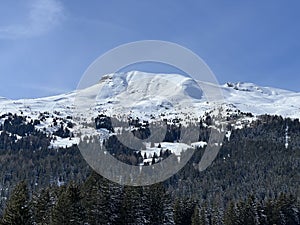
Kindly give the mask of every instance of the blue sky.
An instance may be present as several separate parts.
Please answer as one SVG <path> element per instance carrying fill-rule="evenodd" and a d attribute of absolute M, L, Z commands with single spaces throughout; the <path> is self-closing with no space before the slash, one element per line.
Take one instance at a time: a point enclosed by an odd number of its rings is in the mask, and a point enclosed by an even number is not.
<path fill-rule="evenodd" d="M 300 92 L 300 26 L 299 1 L 259 1 L 209 1 L 153 0 L 149 1 L 141 0 L 112 1 L 96 0 L 83 1 L 51 0 L 2 0 L 0 4 L 0 96 L 16 99 L 22 98 L 48 96 L 74 90 L 87 67 L 99 56 L 118 45 L 134 41 L 152 39 L 169 41 L 177 43 L 190 49 L 204 59 L 213 71 L 220 83 L 244 81 L 266 86 L 273 86 Z"/>

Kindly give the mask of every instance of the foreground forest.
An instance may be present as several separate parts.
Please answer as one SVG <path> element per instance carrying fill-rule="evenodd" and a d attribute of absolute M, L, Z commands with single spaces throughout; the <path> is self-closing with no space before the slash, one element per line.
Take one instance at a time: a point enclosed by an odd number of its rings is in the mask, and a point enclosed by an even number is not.
<path fill-rule="evenodd" d="M 114 224 L 118 225 L 137 224 L 162 225 L 160 224 L 193 225 L 220 224 L 230 225 L 237 224 L 245 225 L 260 224 L 272 225 L 275 224 L 299 224 L 299 215 L 300 203 L 294 195 L 288 194 L 281 194 L 273 198 L 267 198 L 264 200 L 258 200 L 254 195 L 250 195 L 246 198 L 238 201 L 230 201 L 225 209 L 221 210 L 219 205 L 209 206 L 208 200 L 201 204 L 195 199 L 191 197 L 181 198 L 172 198 L 167 192 L 162 184 L 157 184 L 147 187 L 129 187 L 119 186 L 104 179 L 95 173 L 92 173 L 82 185 L 71 182 L 65 186 L 59 187 L 55 186 L 46 188 L 34 193 L 30 196 L 26 182 L 19 183 L 14 190 L 4 212 L 2 220 L 2 224 L 51 224 L 55 225 L 66 224 Z"/>
<path fill-rule="evenodd" d="M 83 159 L 77 146 L 55 149 L 50 147 L 52 136 L 33 128 L 40 121 L 32 121 L 24 126 L 22 118 L 11 114 L 10 121 L 0 127 L 0 175 L 2 224 L 187 224 L 300 224 L 300 125 L 299 120 L 284 119 L 278 116 L 263 116 L 242 129 L 233 129 L 229 126 L 231 133 L 230 139 L 224 139 L 223 145 L 217 157 L 211 166 L 203 172 L 199 172 L 195 167 L 204 152 L 204 148 L 198 148 L 188 164 L 178 173 L 163 183 L 145 187 L 126 187 L 117 185 L 105 179 L 93 172 Z M 201 130 L 199 139 L 205 140 L 209 131 L 206 127 Z M 176 132 L 171 132 L 167 135 L 169 141 L 177 140 Z M 60 130 L 58 135 L 71 137 L 67 130 Z M 137 159 L 128 161 L 128 163 L 137 162 L 140 154 L 131 154 Z M 106 142 L 113 146 L 118 143 L 112 138 Z M 129 158 L 126 153 L 121 158 L 125 159 Z"/>

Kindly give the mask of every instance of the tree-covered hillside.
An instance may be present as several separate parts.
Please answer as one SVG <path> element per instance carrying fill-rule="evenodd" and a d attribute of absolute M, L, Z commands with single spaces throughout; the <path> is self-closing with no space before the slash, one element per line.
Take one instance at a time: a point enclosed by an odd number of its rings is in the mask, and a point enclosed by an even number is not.
<path fill-rule="evenodd" d="M 210 167 L 203 172 L 199 172 L 196 167 L 204 152 L 204 148 L 199 147 L 187 165 L 178 173 L 163 183 L 151 186 L 138 188 L 120 186 L 109 181 L 94 173 L 84 160 L 81 155 L 77 145 L 57 148 L 51 145 L 51 141 L 59 134 L 63 137 L 68 134 L 68 138 L 72 139 L 72 133 L 68 131 L 68 122 L 60 125 L 60 131 L 54 135 L 34 128 L 41 121 L 37 120 L 32 121 L 23 115 L 2 115 L 4 121 L 0 128 L 0 181 L 1 213 L 3 217 L 3 224 L 68 224 L 212 224 L 299 224 L 300 176 L 300 125 L 299 120 L 284 119 L 279 116 L 262 116 L 250 124 L 246 124 L 240 130 L 228 125 L 231 134 L 229 138 L 225 138 L 219 154 Z M 129 164 L 136 164 L 143 160 L 144 155 L 132 151 L 118 142 L 118 138 L 112 136 L 103 143 L 119 159 Z M 169 126 L 165 141 L 173 142 L 178 140 L 183 129 L 179 126 Z M 200 130 L 199 140 L 205 141 L 209 132 L 209 127 L 198 124 Z M 137 136 L 142 137 L 147 134 L 147 125 L 135 130 Z M 109 125 L 109 120 L 102 118 L 103 126 Z M 161 160 L 167 157 L 170 152 L 161 156 Z M 190 130 L 195 129 L 195 125 L 191 125 Z"/>

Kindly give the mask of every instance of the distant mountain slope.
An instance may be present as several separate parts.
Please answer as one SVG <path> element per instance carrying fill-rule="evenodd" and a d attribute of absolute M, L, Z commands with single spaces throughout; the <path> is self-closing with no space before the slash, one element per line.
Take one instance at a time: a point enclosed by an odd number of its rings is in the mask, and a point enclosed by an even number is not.
<path fill-rule="evenodd" d="M 300 114 L 300 93 L 279 89 L 268 87 L 261 87 L 251 83 L 228 83 L 222 86 L 224 95 L 227 102 L 232 104 L 242 111 L 246 112 L 250 112 L 257 115 L 266 114 L 277 115 L 281 115 L 285 117 L 299 118 Z"/>
<path fill-rule="evenodd" d="M 28 113 L 50 111 L 48 112 L 58 111 L 63 115 L 68 115 L 72 114 L 76 94 L 93 99 L 97 96 L 97 111 L 106 111 L 109 113 L 121 113 L 124 108 L 133 110 L 137 114 L 141 112 L 145 115 L 155 113 L 161 113 L 164 111 L 178 111 L 184 101 L 188 101 L 186 110 L 195 111 L 201 115 L 206 111 L 214 108 L 220 104 L 220 102 L 207 102 L 205 95 L 197 83 L 193 80 L 182 75 L 176 74 L 155 74 L 136 71 L 126 73 L 110 74 L 105 76 L 95 85 L 86 89 L 50 97 L 32 99 L 10 100 L 4 98 L 0 98 L 0 112 L 19 112 Z M 266 114 L 277 115 L 281 115 L 284 117 L 300 118 L 300 93 L 268 87 L 261 87 L 251 83 L 228 83 L 218 87 L 223 91 L 224 99 L 222 104 L 229 108 L 241 110 L 243 112 L 250 112 L 256 115 Z M 211 84 L 199 82 L 203 85 L 210 86 Z"/>

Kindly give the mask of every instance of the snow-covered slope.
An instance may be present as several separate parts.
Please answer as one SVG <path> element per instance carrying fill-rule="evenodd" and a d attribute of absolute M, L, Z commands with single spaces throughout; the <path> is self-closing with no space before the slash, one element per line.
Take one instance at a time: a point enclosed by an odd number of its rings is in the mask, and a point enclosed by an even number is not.
<path fill-rule="evenodd" d="M 182 75 L 176 74 L 156 74 L 134 71 L 132 72 L 106 75 L 95 85 L 86 89 L 51 97 L 32 99 L 11 100 L 4 98 L 0 98 L 0 114 L 7 112 L 15 113 L 22 112 L 26 114 L 34 115 L 40 112 L 48 112 L 52 113 L 56 110 L 62 116 L 72 115 L 74 110 L 74 98 L 79 94 L 83 103 L 86 100 L 91 101 L 95 101 L 95 109 L 97 112 L 101 111 L 110 114 L 134 112 L 142 117 L 167 112 L 179 114 L 183 112 L 187 113 L 192 112 L 201 115 L 206 111 L 214 108 L 221 104 L 228 108 L 241 110 L 243 112 L 250 112 L 256 115 L 264 114 L 281 115 L 284 117 L 300 118 L 300 93 L 293 92 L 269 87 L 260 87 L 251 83 L 229 83 L 220 86 L 224 97 L 224 102 L 207 102 L 204 93 L 195 81 Z M 213 85 L 199 82 L 205 86 Z"/>
<path fill-rule="evenodd" d="M 11 113 L 25 116 L 28 122 L 36 119 L 41 122 L 34 126 L 39 130 L 45 131 L 54 137 L 51 142 L 51 146 L 55 148 L 69 146 L 79 143 L 78 130 L 80 137 L 87 135 L 100 135 L 100 140 L 104 140 L 115 134 L 106 129 L 96 129 L 85 125 L 101 114 L 111 117 L 114 117 L 128 125 L 128 118 L 139 118 L 141 122 L 146 119 L 149 123 L 163 120 L 178 127 L 179 123 L 184 126 L 199 121 L 199 118 L 205 119 L 208 112 L 211 116 L 223 116 L 220 120 L 216 119 L 212 126 L 221 127 L 221 131 L 226 126 L 228 117 L 233 128 L 240 129 L 249 125 L 251 121 L 255 120 L 257 115 L 268 114 L 294 118 L 300 118 L 300 93 L 267 87 L 260 87 L 251 83 L 228 83 L 224 85 L 217 86 L 213 84 L 196 81 L 179 74 L 156 74 L 133 71 L 126 73 L 110 74 L 105 76 L 96 84 L 90 87 L 64 94 L 44 98 L 12 100 L 0 97 L 0 117 L 0 124 L 4 123 L 8 116 L 3 114 Z M 167 149 L 174 153 L 179 155 L 182 150 L 199 145 L 203 147 L 206 143 L 170 143 L 160 142 L 162 148 Z M 213 91 L 219 89 L 223 94 L 223 99 L 216 101 L 208 101 L 203 90 Z M 150 147 L 151 142 L 144 143 L 147 148 L 141 152 L 151 159 L 150 155 L 157 154 L 161 151 L 157 142 L 154 147 Z M 69 130 L 76 137 L 63 137 L 56 134 L 62 127 Z M 124 128 L 130 130 L 130 127 L 114 127 L 116 133 Z M 226 138 L 230 139 L 230 131 L 226 131 Z M 241 114 L 241 112 L 254 114 L 254 116 Z M 82 119 L 85 123 L 84 125 L 80 123 Z"/>
<path fill-rule="evenodd" d="M 275 115 L 280 115 L 284 117 L 299 118 L 300 116 L 300 93 L 279 89 L 268 87 L 261 87 L 251 83 L 228 83 L 222 86 L 223 91 L 226 102 L 231 104 L 240 110 L 244 112 L 250 112 L 256 115 L 266 114 Z"/>

